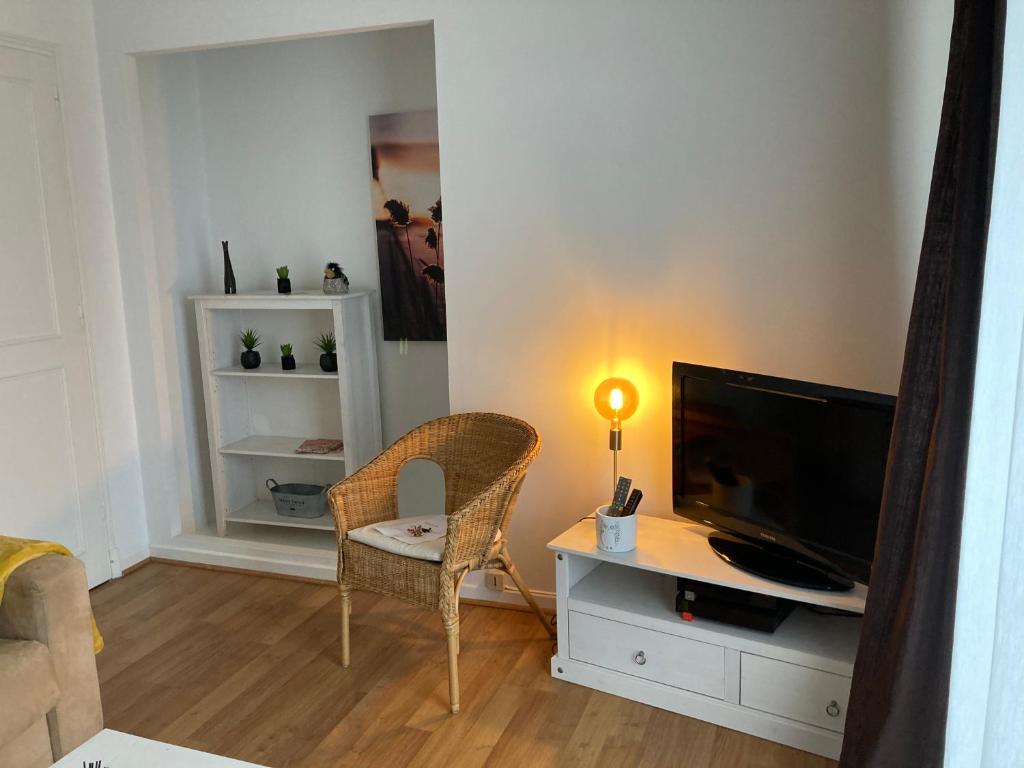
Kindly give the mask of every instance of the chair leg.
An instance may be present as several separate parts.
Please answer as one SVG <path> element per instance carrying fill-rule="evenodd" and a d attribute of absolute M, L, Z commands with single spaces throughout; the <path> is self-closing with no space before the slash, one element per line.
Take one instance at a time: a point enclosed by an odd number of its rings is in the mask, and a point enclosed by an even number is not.
<path fill-rule="evenodd" d="M 342 666 L 347 669 L 350 664 L 350 620 L 351 606 L 350 591 L 347 586 L 340 586 L 341 598 L 341 646 Z"/>
<path fill-rule="evenodd" d="M 459 617 L 459 599 L 461 586 L 465 578 L 469 572 L 468 568 L 461 571 L 455 580 L 453 591 L 453 600 L 455 615 Z M 455 645 L 457 654 L 461 653 L 461 645 L 460 634 L 458 630 L 458 625 L 456 625 L 456 641 Z"/>
<path fill-rule="evenodd" d="M 556 634 L 549 621 L 536 602 L 531 592 L 520 574 L 511 558 L 507 553 L 499 554 L 499 559 L 504 567 L 505 572 L 509 574 L 519 591 L 544 627 L 549 636 L 555 640 Z"/>
<path fill-rule="evenodd" d="M 447 637 L 449 677 L 450 710 L 453 715 L 460 712 L 460 696 L 458 674 L 459 634 L 459 622 L 457 616 L 452 623 L 445 622 L 445 630 Z"/>

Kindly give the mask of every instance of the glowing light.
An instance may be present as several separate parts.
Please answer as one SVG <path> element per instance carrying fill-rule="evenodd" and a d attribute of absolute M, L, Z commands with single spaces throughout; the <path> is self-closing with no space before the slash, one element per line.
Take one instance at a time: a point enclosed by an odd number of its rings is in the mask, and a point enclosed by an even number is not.
<path fill-rule="evenodd" d="M 639 398 L 637 388 L 629 381 L 622 378 L 609 378 L 601 383 L 597 388 L 594 395 L 594 401 L 595 407 L 600 414 L 610 421 L 617 418 L 622 422 L 634 414 L 639 404 Z"/>
<path fill-rule="evenodd" d="M 612 409 L 619 412 L 623 406 L 623 391 L 617 387 L 612 389 L 609 395 L 609 404 Z"/>

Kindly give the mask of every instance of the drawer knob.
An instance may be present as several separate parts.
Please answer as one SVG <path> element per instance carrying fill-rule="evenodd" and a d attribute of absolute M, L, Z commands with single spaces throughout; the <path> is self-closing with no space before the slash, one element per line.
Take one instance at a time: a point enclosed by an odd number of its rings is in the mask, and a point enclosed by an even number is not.
<path fill-rule="evenodd" d="M 646 657 L 644 651 L 641 650 L 636 652 L 633 656 L 633 661 L 637 664 L 642 666 L 642 665 L 646 664 Z"/>
<path fill-rule="evenodd" d="M 841 711 L 837 701 L 833 700 L 826 705 L 825 709 L 826 713 L 831 717 L 838 717 Z"/>

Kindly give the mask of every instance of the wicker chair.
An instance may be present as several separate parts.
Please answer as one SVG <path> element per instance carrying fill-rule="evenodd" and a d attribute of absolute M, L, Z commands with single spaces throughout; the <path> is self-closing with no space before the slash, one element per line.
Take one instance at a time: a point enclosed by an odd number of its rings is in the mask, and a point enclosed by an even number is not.
<path fill-rule="evenodd" d="M 339 552 L 338 579 L 342 601 L 341 618 L 342 664 L 348 668 L 350 660 L 349 625 L 351 589 L 366 590 L 397 598 L 440 612 L 447 637 L 451 713 L 460 709 L 457 658 L 459 651 L 459 589 L 466 574 L 477 569 L 500 569 L 509 575 L 550 636 L 554 633 L 510 557 L 505 534 L 522 483 L 530 464 L 540 451 L 540 438 L 534 429 L 524 421 L 497 414 L 468 412 L 433 420 L 411 431 L 367 464 L 330 490 L 329 498 L 336 525 Z M 439 465 L 445 476 L 447 529 L 441 562 L 402 556 L 352 540 L 348 535 L 354 529 L 398 518 L 397 485 L 400 469 L 412 459 L 430 459 Z"/>

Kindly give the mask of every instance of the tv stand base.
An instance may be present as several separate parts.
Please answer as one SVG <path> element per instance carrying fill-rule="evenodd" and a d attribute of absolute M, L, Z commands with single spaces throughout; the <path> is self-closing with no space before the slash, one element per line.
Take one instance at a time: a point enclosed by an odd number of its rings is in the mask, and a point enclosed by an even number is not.
<path fill-rule="evenodd" d="M 802 589 L 755 577 L 726 563 L 708 547 L 709 528 L 641 514 L 637 517 L 637 549 L 624 553 L 608 553 L 596 548 L 594 520 L 585 518 L 547 545 L 555 554 L 558 645 L 551 662 L 551 676 L 835 759 L 840 755 L 852 674 L 860 631 L 859 618 L 817 613 L 805 604 L 821 606 L 831 611 L 863 612 L 866 588 L 858 583 L 849 593 Z M 795 601 L 800 604 L 771 634 L 697 617 L 685 622 L 676 610 L 677 577 Z"/>

